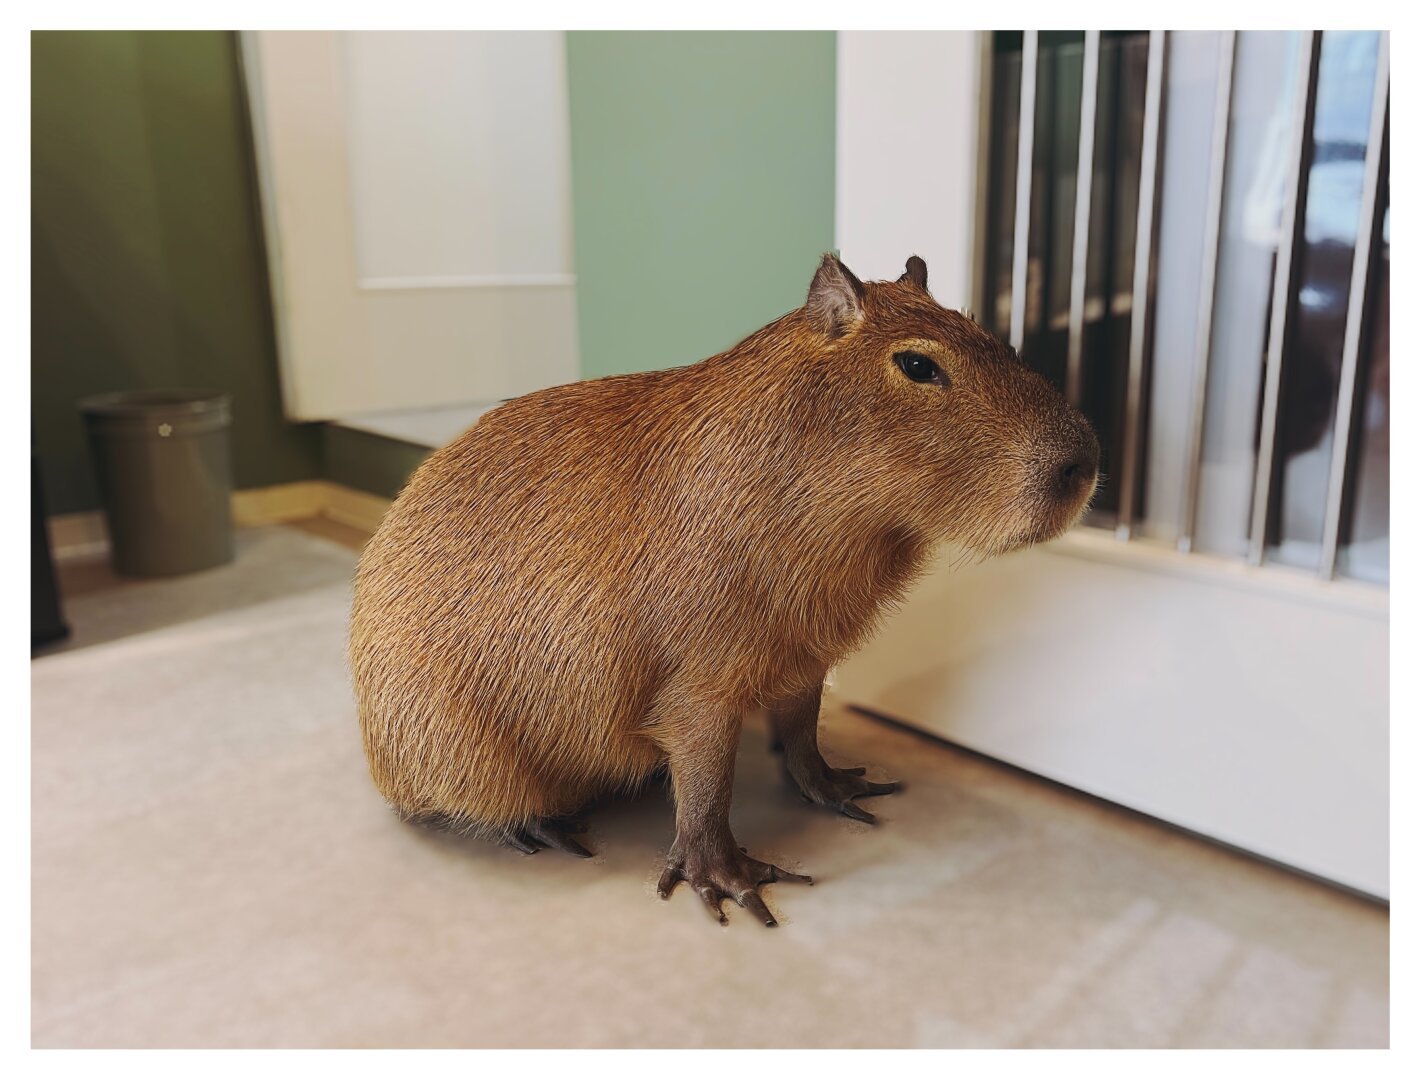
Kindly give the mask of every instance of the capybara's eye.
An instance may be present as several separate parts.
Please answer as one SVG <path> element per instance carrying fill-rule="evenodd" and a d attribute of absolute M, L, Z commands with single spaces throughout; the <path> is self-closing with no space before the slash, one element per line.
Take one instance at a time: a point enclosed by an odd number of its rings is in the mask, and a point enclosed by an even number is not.
<path fill-rule="evenodd" d="M 913 382 L 946 384 L 945 377 L 936 363 L 922 354 L 910 351 L 895 353 L 893 359 L 902 372 Z"/>

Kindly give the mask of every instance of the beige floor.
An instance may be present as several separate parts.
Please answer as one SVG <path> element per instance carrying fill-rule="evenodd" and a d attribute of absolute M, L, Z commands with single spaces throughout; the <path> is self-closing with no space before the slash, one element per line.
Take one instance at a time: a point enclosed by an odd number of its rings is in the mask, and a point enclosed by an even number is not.
<path fill-rule="evenodd" d="M 767 931 L 734 911 L 722 930 L 684 888 L 666 903 L 652 895 L 658 858 L 671 838 L 671 810 L 662 791 L 594 815 L 591 862 L 547 852 L 530 857 L 401 825 L 385 810 L 365 777 L 341 655 L 353 553 L 324 530 L 276 528 L 244 532 L 236 565 L 183 580 L 121 584 L 96 565 L 64 566 L 74 641 L 33 663 L 33 1042 L 42 1046 L 1374 1046 L 1387 1043 L 1388 915 L 1374 906 L 838 709 L 824 721 L 829 758 L 908 781 L 906 793 L 869 802 L 883 822 L 874 829 L 814 810 L 782 790 L 760 726 L 751 724 L 741 754 L 734 825 L 751 852 L 815 874 L 816 887 L 770 886 L 766 893 L 784 925 Z"/>

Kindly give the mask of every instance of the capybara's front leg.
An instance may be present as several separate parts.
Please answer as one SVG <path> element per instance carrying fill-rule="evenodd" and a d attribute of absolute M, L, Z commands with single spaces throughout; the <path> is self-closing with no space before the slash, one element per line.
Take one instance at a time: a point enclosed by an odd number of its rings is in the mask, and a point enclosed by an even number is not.
<path fill-rule="evenodd" d="M 758 893 L 759 886 L 773 881 L 812 882 L 811 878 L 789 872 L 749 856 L 732 835 L 728 818 L 740 721 L 738 716 L 706 716 L 700 721 L 666 726 L 668 756 L 675 796 L 677 833 L 657 888 L 660 896 L 667 899 L 679 881 L 686 881 L 705 902 L 722 925 L 728 922 L 721 905 L 728 897 L 771 928 L 778 923 Z"/>
<path fill-rule="evenodd" d="M 778 702 L 768 710 L 779 746 L 783 751 L 785 769 L 791 781 L 808 801 L 831 808 L 848 817 L 872 824 L 877 818 L 852 800 L 861 797 L 893 793 L 901 788 L 900 782 L 873 782 L 864 778 L 865 768 L 836 769 L 825 761 L 818 747 L 817 730 L 821 706 L 822 686 L 821 682 L 812 689 Z"/>

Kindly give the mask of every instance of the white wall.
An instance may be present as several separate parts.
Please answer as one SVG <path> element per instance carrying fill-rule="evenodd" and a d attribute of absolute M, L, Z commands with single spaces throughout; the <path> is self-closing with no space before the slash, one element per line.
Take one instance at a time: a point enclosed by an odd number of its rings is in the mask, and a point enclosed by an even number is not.
<path fill-rule="evenodd" d="M 840 32 L 838 36 L 836 242 L 847 265 L 864 279 L 894 279 L 902 273 L 907 256 L 917 253 L 928 262 L 930 287 L 938 302 L 955 309 L 970 307 L 981 34 L 977 32 Z"/>
<path fill-rule="evenodd" d="M 1383 591 L 1320 581 L 1285 571 L 1255 570 L 1079 531 L 1049 547 L 954 571 L 939 565 L 869 645 L 834 675 L 838 696 L 1034 772 L 1374 895 L 1388 895 L 1388 605 Z"/>

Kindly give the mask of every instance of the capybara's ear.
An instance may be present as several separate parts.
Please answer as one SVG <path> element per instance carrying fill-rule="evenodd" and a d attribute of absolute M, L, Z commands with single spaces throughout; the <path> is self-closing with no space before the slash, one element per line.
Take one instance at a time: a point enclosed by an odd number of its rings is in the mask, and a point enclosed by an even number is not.
<path fill-rule="evenodd" d="M 863 283 L 831 253 L 824 255 L 812 281 L 806 305 L 806 311 L 813 327 L 830 338 L 841 336 L 862 318 Z"/>
<path fill-rule="evenodd" d="M 898 283 L 910 282 L 924 291 L 928 289 L 927 280 L 927 267 L 925 261 L 916 254 L 907 259 L 905 273 L 898 279 Z"/>

